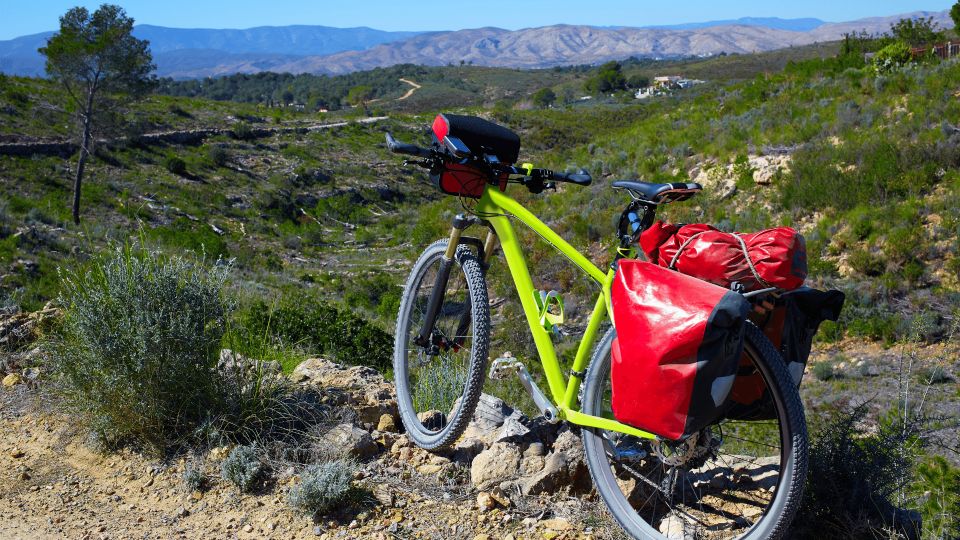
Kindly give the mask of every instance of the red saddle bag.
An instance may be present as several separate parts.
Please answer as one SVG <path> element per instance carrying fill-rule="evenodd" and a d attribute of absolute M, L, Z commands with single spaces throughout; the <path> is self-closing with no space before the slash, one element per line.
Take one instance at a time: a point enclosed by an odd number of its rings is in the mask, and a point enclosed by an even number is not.
<path fill-rule="evenodd" d="M 724 232 L 706 224 L 676 225 L 657 222 L 640 236 L 640 245 L 649 262 L 657 264 L 729 289 L 734 282 L 740 283 L 748 291 L 772 287 L 778 287 L 789 291 L 801 287 L 807 277 L 807 261 L 804 237 L 792 228 L 784 227 L 746 234 Z"/>
<path fill-rule="evenodd" d="M 646 431 L 674 440 L 686 438 L 722 418 L 730 404 L 732 390 L 743 350 L 744 325 L 751 305 L 741 294 L 656 265 L 637 260 L 620 260 L 611 293 L 612 309 L 617 335 L 612 348 L 612 410 L 618 420 Z"/>

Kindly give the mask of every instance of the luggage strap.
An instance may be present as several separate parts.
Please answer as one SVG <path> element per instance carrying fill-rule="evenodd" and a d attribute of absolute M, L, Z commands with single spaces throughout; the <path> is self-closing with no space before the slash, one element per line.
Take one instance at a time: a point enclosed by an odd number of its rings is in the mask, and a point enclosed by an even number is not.
<path fill-rule="evenodd" d="M 749 255 L 745 242 L 740 235 L 744 233 L 732 233 L 740 244 L 746 261 L 753 275 L 758 282 L 765 287 L 772 287 L 772 285 L 762 278 L 757 271 Z M 713 232 L 709 230 L 697 233 L 688 238 L 679 248 L 671 261 L 668 268 L 677 272 L 676 264 L 680 256 L 687 246 L 697 237 L 707 232 Z"/>

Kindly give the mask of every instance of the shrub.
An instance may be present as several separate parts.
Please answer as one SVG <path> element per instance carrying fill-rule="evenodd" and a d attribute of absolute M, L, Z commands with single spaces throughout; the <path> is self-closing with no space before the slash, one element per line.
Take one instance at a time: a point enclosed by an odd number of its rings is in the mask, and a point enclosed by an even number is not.
<path fill-rule="evenodd" d="M 180 158 L 176 156 L 167 156 L 163 162 L 163 166 L 170 172 L 174 174 L 181 175 L 186 171 L 186 163 Z"/>
<path fill-rule="evenodd" d="M 884 266 L 882 260 L 865 250 L 857 250 L 850 255 L 848 261 L 851 267 L 860 274 L 873 277 L 878 276 L 882 273 Z"/>
<path fill-rule="evenodd" d="M 223 479 L 233 485 L 242 492 L 247 492 L 251 491 L 255 483 L 259 478 L 262 472 L 260 462 L 256 454 L 256 448 L 253 446 L 239 446 L 235 448 L 221 464 L 221 475 Z"/>
<path fill-rule="evenodd" d="M 888 81 L 887 76 L 878 76 L 874 82 L 874 87 L 876 91 L 881 92 L 886 88 Z"/>
<path fill-rule="evenodd" d="M 923 383 L 928 384 L 938 384 L 948 382 L 950 378 L 945 369 L 940 366 L 926 366 L 918 371 L 919 380 Z"/>
<path fill-rule="evenodd" d="M 208 152 L 207 156 L 213 163 L 219 167 L 223 167 L 230 161 L 230 157 L 229 153 L 225 149 L 218 147 L 212 147 Z"/>
<path fill-rule="evenodd" d="M 830 361 L 821 361 L 813 364 L 812 373 L 817 380 L 824 381 L 833 379 L 836 375 L 834 367 Z"/>
<path fill-rule="evenodd" d="M 267 335 L 274 336 L 287 343 L 297 343 L 318 353 L 336 354 L 342 361 L 375 367 L 383 371 L 391 367 L 393 351 L 393 338 L 390 334 L 360 317 L 348 311 L 342 311 L 326 303 L 313 298 L 299 298 L 284 303 L 272 310 L 262 301 L 252 307 L 246 322 L 247 329 L 255 335 Z"/>
<path fill-rule="evenodd" d="M 944 538 L 955 539 L 960 537 L 960 469 L 954 469 L 942 456 L 933 456 L 918 466 L 918 473 L 920 477 L 919 485 L 914 488 L 925 496 L 921 509 L 924 519 L 924 530 L 932 532 L 931 538 Z"/>
<path fill-rule="evenodd" d="M 253 131 L 249 124 L 241 122 L 234 125 L 232 131 L 235 137 L 240 140 L 248 140 L 254 137 Z M 277 117 L 277 123 L 279 123 L 279 117 Z"/>
<path fill-rule="evenodd" d="M 894 499 L 906 486 L 911 479 L 913 471 L 913 454 L 919 427 L 914 420 L 895 419 L 889 422 L 883 420 L 877 430 L 869 431 L 864 422 L 869 404 L 864 404 L 850 410 L 842 403 L 815 408 L 807 417 L 813 422 L 806 490 L 792 528 L 798 538 L 872 538 L 883 529 L 893 525 Z M 860 534 L 850 533 L 850 526 L 856 523 L 864 529 Z"/>
<path fill-rule="evenodd" d="M 199 491 L 204 487 L 208 480 L 206 474 L 200 469 L 188 465 L 185 469 L 182 478 L 183 483 L 186 490 L 192 492 Z"/>
<path fill-rule="evenodd" d="M 878 51 L 874 59 L 873 69 L 880 74 L 884 74 L 889 73 L 898 69 L 911 60 L 910 48 L 904 41 L 900 40 L 889 45 Z"/>
<path fill-rule="evenodd" d="M 61 271 L 63 291 L 58 301 L 66 308 L 63 323 L 50 345 L 55 372 L 62 374 L 57 389 L 77 420 L 89 427 L 100 442 L 108 445 L 130 439 L 142 441 L 160 452 L 165 443 L 186 434 L 220 402 L 223 381 L 216 371 L 220 342 L 233 304 L 221 295 L 230 272 L 228 264 L 209 268 L 183 258 L 120 247 L 95 260 L 85 272 Z"/>
<path fill-rule="evenodd" d="M 338 459 L 326 463 L 309 466 L 301 475 L 301 483 L 292 488 L 286 498 L 289 505 L 304 512 L 319 514 L 338 506 L 349 500 L 354 489 L 351 482 L 354 476 L 354 467 L 352 463 L 346 460 Z"/>

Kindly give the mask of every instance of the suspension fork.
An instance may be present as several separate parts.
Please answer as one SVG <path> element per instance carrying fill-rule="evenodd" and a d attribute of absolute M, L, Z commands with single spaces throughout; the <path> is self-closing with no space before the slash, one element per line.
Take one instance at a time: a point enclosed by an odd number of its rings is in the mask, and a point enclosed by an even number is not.
<path fill-rule="evenodd" d="M 427 348 L 427 353 L 431 355 L 439 354 L 440 348 L 447 345 L 441 341 L 434 343 L 433 333 L 437 317 L 439 313 L 451 271 L 455 262 L 455 255 L 460 242 L 463 231 L 470 226 L 482 222 L 479 218 L 473 217 L 467 218 L 463 214 L 459 214 L 454 218 L 450 238 L 445 252 L 441 257 L 435 284 L 430 297 L 425 315 L 424 325 L 417 337 L 413 340 L 415 344 Z M 468 295 L 467 302 L 467 308 L 458 325 L 457 336 L 463 335 L 470 323 L 470 299 Z M 489 255 L 485 253 L 483 247 L 477 246 L 480 250 L 483 258 L 488 259 Z M 461 346 L 464 339 L 459 337 L 453 342 Z M 469 243 L 480 243 L 475 239 L 463 239 L 474 240 Z M 488 235 L 487 243 L 492 243 Z M 484 263 L 484 277 L 485 270 L 488 265 Z"/>

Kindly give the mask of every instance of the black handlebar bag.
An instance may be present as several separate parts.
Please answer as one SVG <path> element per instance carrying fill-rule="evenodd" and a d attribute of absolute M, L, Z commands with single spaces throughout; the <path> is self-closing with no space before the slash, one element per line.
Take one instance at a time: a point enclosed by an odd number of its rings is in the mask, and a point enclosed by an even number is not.
<path fill-rule="evenodd" d="M 449 136 L 460 140 L 470 151 L 472 156 L 481 156 L 485 154 L 497 157 L 501 163 L 512 164 L 518 159 L 520 144 L 520 137 L 509 129 L 479 117 L 443 113 L 437 116 L 432 126 L 433 144 L 438 149 L 443 150 L 442 140 Z M 485 170 L 474 160 L 464 159 L 458 162 L 449 163 L 430 171 L 431 181 L 442 191 L 447 194 L 470 198 L 481 198 L 490 172 Z M 501 190 L 505 187 L 505 178 L 499 179 Z"/>
<path fill-rule="evenodd" d="M 738 293 L 656 265 L 637 260 L 620 260 L 611 292 L 612 309 L 617 335 L 612 348 L 612 409 L 617 420 L 668 439 L 681 440 L 722 419 L 731 402 L 731 392 L 738 370 L 743 348 L 744 327 L 751 304 Z"/>
<path fill-rule="evenodd" d="M 845 299 L 844 293 L 835 290 L 824 291 L 803 287 L 783 294 L 771 301 L 763 301 L 753 308 L 748 317 L 766 336 L 778 351 L 799 389 L 812 347 L 812 342 L 822 322 L 828 320 L 835 321 L 839 318 Z M 769 420 L 775 418 L 775 407 L 765 383 L 751 360 L 745 354 L 741 360 L 737 378 L 732 393 L 732 403 L 726 417 L 737 420 Z"/>

